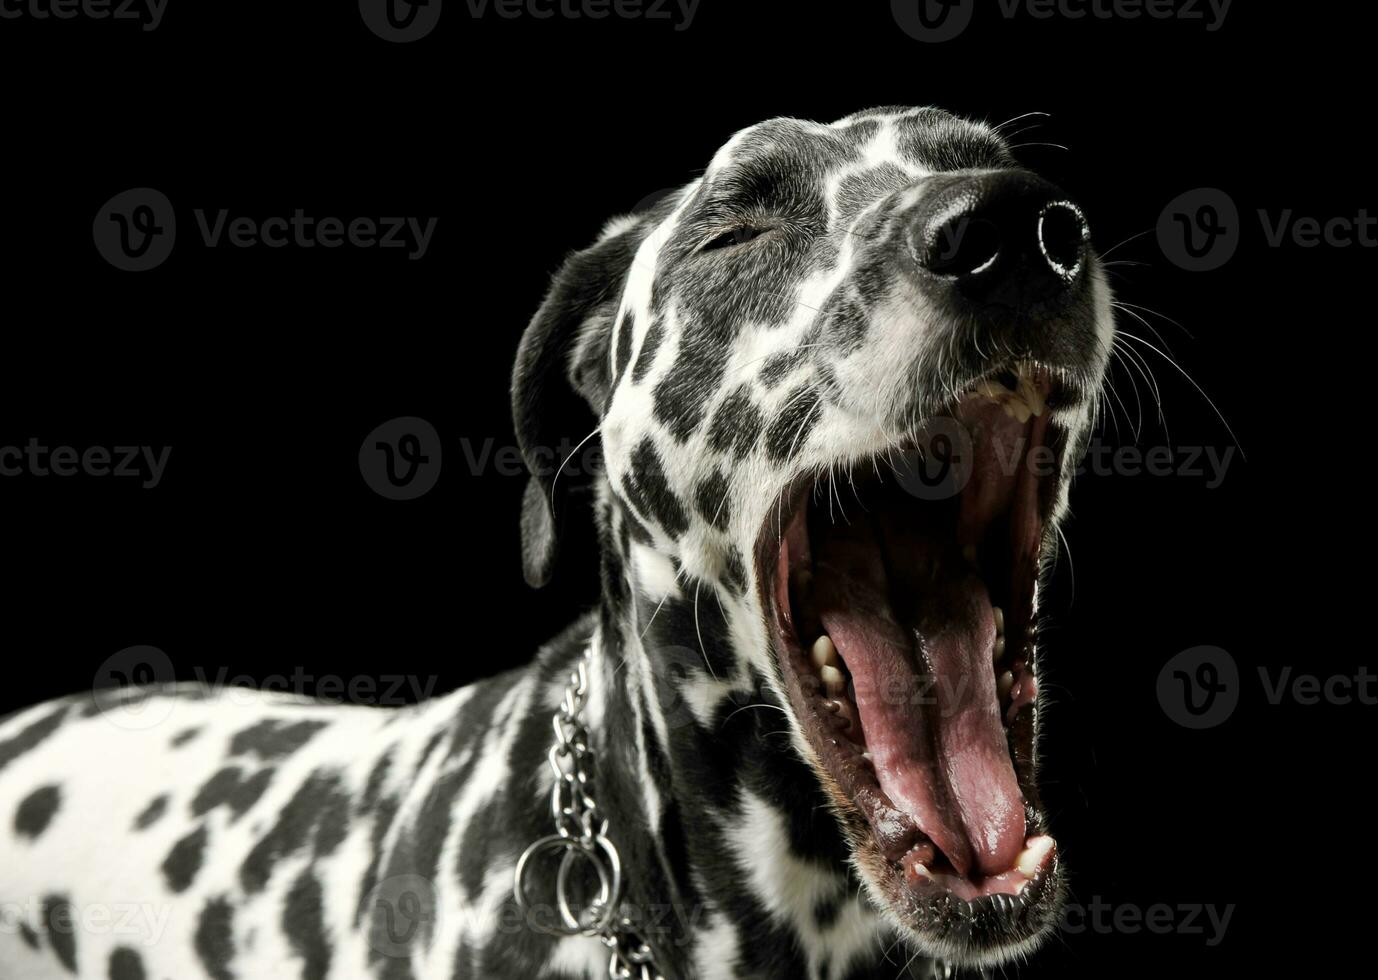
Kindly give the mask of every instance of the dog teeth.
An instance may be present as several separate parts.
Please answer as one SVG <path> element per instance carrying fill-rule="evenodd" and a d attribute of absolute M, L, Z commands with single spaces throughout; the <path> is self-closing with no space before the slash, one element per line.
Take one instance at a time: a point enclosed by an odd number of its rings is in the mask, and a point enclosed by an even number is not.
<path fill-rule="evenodd" d="M 997 680 L 997 688 L 999 696 L 1002 700 L 1008 698 L 1013 687 L 1014 681 L 1013 673 L 1009 670 L 1001 674 Z"/>
<path fill-rule="evenodd" d="M 1040 390 L 1027 375 L 1021 373 L 1019 380 L 1019 394 L 1033 416 L 1041 416 L 1046 408 L 1046 404 Z"/>
<path fill-rule="evenodd" d="M 1041 864 L 1053 847 L 1054 843 L 1053 839 L 1045 834 L 1026 839 L 1026 849 L 1020 853 L 1016 863 L 1017 870 L 1027 878 L 1032 878 L 1038 870 Z"/>
<path fill-rule="evenodd" d="M 838 667 L 840 660 L 835 645 L 828 635 L 824 634 L 817 638 L 811 648 L 810 655 L 813 666 L 820 671 L 825 667 Z"/>
<path fill-rule="evenodd" d="M 845 693 L 845 678 L 841 671 L 834 666 L 825 664 L 821 667 L 819 672 L 825 689 L 829 695 L 837 697 Z"/>
<path fill-rule="evenodd" d="M 993 611 L 994 620 L 997 636 L 1003 636 L 1005 632 L 1005 619 L 1002 607 L 994 606 Z"/>
<path fill-rule="evenodd" d="M 1006 648 L 1006 642 L 1003 636 L 997 636 L 993 645 L 993 661 L 998 662 L 1002 659 Z"/>
<path fill-rule="evenodd" d="M 1046 409 L 1046 403 L 1041 392 L 1031 379 L 1021 370 L 1018 376 L 1016 389 L 1012 390 L 1007 388 L 997 380 L 987 379 L 975 385 L 974 391 L 992 401 L 999 403 L 1006 413 L 1020 424 L 1025 424 L 1032 416 L 1041 416 Z"/>

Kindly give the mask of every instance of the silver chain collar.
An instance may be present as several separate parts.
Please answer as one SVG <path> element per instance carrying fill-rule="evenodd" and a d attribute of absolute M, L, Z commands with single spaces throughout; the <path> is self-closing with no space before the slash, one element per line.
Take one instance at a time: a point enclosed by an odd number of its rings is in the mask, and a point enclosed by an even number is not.
<path fill-rule="evenodd" d="M 589 690 L 589 668 L 594 650 L 590 643 L 571 675 L 561 704 L 553 718 L 555 741 L 547 756 L 555 779 L 550 798 L 556 833 L 540 838 L 524 851 L 515 867 L 513 891 L 516 903 L 531 926 L 544 934 L 564 938 L 579 936 L 598 938 L 611 950 L 608 971 L 611 980 L 665 980 L 654 964 L 651 948 L 635 933 L 633 920 L 621 914 L 623 874 L 619 852 L 607 835 L 609 825 L 592 794 L 595 758 L 581 716 Z M 555 887 L 559 924 L 541 923 L 533 913 L 527 888 L 535 857 L 548 854 L 560 857 Z M 586 862 L 598 880 L 598 893 L 585 903 L 573 900 L 571 872 L 580 861 Z"/>

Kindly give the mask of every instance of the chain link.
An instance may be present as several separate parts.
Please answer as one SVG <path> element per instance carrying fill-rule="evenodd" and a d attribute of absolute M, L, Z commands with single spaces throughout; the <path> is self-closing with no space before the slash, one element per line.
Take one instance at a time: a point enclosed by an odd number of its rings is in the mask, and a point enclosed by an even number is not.
<path fill-rule="evenodd" d="M 594 791 L 594 755 L 589 743 L 589 734 L 581 719 L 589 689 L 589 671 L 593 650 L 590 643 L 571 675 L 560 706 L 553 718 L 555 740 L 547 756 L 554 778 L 549 804 L 556 833 L 536 840 L 520 857 L 514 873 L 514 899 L 536 930 L 558 937 L 597 937 L 610 951 L 608 974 L 610 980 L 665 980 L 654 964 L 652 949 L 639 936 L 631 919 L 620 914 L 623 878 L 620 854 L 607 835 L 609 821 L 601 813 Z M 527 892 L 528 877 L 536 856 L 558 854 L 560 859 L 555 888 L 560 924 L 551 925 L 535 922 Z M 598 880 L 598 893 L 583 904 L 572 901 L 570 872 L 582 861 Z"/>

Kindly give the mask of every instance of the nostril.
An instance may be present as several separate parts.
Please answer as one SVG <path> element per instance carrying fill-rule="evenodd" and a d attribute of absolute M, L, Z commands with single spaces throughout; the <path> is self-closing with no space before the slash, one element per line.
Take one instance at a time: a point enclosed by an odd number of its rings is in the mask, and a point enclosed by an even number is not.
<path fill-rule="evenodd" d="M 1080 270 L 1083 253 L 1089 237 L 1089 232 L 1082 211 L 1069 201 L 1054 201 L 1044 207 L 1039 217 L 1038 228 L 1039 245 L 1045 260 L 1058 275 L 1067 280 L 1073 279 Z"/>
<path fill-rule="evenodd" d="M 934 274 L 953 276 L 965 276 L 977 274 L 992 266 L 1000 250 L 1001 238 L 998 226 L 990 220 L 963 214 L 951 218 L 944 222 L 930 238 L 921 260 L 924 267 Z"/>

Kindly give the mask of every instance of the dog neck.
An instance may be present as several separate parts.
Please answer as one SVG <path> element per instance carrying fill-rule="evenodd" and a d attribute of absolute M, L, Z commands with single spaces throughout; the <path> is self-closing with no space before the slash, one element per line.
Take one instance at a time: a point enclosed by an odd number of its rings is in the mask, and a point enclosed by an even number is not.
<path fill-rule="evenodd" d="M 628 547 L 604 552 L 602 603 L 590 641 L 594 647 L 588 715 L 600 803 L 624 866 L 624 907 L 656 951 L 657 963 L 670 976 L 826 977 L 831 976 L 902 976 L 906 955 L 880 953 L 894 945 L 894 930 L 868 902 L 848 861 L 850 855 L 817 777 L 796 751 L 785 711 L 765 677 L 733 649 L 730 619 L 741 597 L 716 595 L 685 583 L 648 552 Z M 911 962 L 907 976 L 930 976 L 933 962 L 922 958 Z M 664 591 L 668 572 L 679 584 L 672 594 Z"/>

